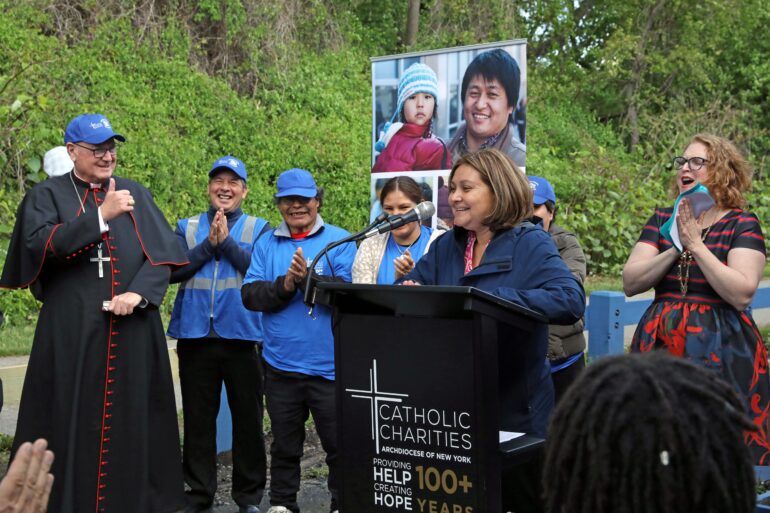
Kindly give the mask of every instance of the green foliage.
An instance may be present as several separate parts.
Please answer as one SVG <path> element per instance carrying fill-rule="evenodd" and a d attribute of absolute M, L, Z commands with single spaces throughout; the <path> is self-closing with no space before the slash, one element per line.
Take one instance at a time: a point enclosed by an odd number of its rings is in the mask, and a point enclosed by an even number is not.
<path fill-rule="evenodd" d="M 587 256 L 589 273 L 618 274 L 645 221 L 652 213 L 656 203 L 665 200 L 665 193 L 662 186 L 666 179 L 655 172 L 635 165 L 634 159 L 623 150 L 623 144 L 611 128 L 596 121 L 591 112 L 577 102 L 577 93 L 569 86 L 553 83 L 536 72 L 531 77 L 532 88 L 538 92 L 532 95 L 528 104 L 528 139 L 539 141 L 528 151 L 527 170 L 529 174 L 545 176 L 553 185 L 558 197 L 557 222 L 576 233 Z"/>
<path fill-rule="evenodd" d="M 34 336 L 36 315 L 22 323 L 7 323 L 0 326 L 0 357 L 29 355 L 30 353 Z"/>
<path fill-rule="evenodd" d="M 63 128 L 72 116 L 81 112 L 104 112 L 128 140 L 121 152 L 117 173 L 148 186 L 170 223 L 207 208 L 206 183 L 209 164 L 221 155 L 232 154 L 244 159 L 250 174 L 249 192 L 243 208 L 278 224 L 280 217 L 272 201 L 277 175 L 292 166 L 312 170 L 319 184 L 329 191 L 323 213 L 327 221 L 351 229 L 359 227 L 366 218 L 368 181 L 369 82 L 367 56 L 351 49 L 321 53 L 299 53 L 290 69 L 270 68 L 261 78 L 267 84 L 256 97 L 242 97 L 222 79 L 190 70 L 186 56 L 159 55 L 153 43 L 136 41 L 130 18 L 116 16 L 99 24 L 88 39 L 73 42 L 70 46 L 57 45 L 56 38 L 39 36 L 38 29 L 49 33 L 51 20 L 43 17 L 21 18 L 31 26 L 15 27 L 20 20 L 15 9 L 3 4 L 4 15 L 0 24 L 0 70 L 7 86 L 0 94 L 0 114 L 5 121 L 0 128 L 0 154 L 5 162 L 0 199 L 0 245 L 6 246 L 18 205 L 24 192 L 42 178 L 40 164 L 44 151 L 61 143 Z M 0 304 L 10 324 L 25 323 L 38 307 L 26 291 L 0 292 Z M 42 64 L 21 67 L 24 55 L 56 56 Z"/>
<path fill-rule="evenodd" d="M 329 192 L 322 212 L 326 220 L 353 230 L 367 220 L 371 81 L 369 57 L 402 52 L 408 3 L 367 0 L 212 0 L 102 1 L 0 0 L 0 259 L 9 238 L 18 205 L 25 191 L 44 178 L 41 167 L 43 153 L 61 142 L 64 126 L 76 113 L 103 112 L 128 139 L 120 154 L 118 173 L 148 186 L 170 223 L 206 208 L 206 172 L 213 159 L 229 153 L 244 159 L 251 176 L 244 209 L 277 224 L 279 216 L 271 200 L 277 174 L 290 167 L 306 167 Z M 655 205 L 670 205 L 667 189 L 671 179 L 670 160 L 696 131 L 709 131 L 728 137 L 745 149 L 758 173 L 748 204 L 764 224 L 770 217 L 770 198 L 762 194 L 768 179 L 770 108 L 770 41 L 758 36 L 770 22 L 770 4 L 764 0 L 690 1 L 548 0 L 422 0 L 418 39 L 411 51 L 528 37 L 528 172 L 551 179 L 559 198 L 558 222 L 577 233 L 588 255 L 590 272 L 616 276 Z M 27 292 L 0 292 L 0 307 L 12 325 L 33 320 L 38 305 Z"/>

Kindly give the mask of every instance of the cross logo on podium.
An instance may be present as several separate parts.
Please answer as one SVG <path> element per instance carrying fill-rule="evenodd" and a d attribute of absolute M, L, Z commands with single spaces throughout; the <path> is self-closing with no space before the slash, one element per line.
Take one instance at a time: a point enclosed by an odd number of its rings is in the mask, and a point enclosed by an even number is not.
<path fill-rule="evenodd" d="M 369 370 L 369 390 L 346 388 L 345 391 L 351 393 L 351 397 L 365 399 L 370 402 L 371 427 L 371 435 L 376 444 L 376 453 L 379 454 L 380 450 L 379 427 L 379 417 L 378 412 L 380 403 L 387 402 L 401 403 L 404 398 L 408 398 L 409 394 L 404 394 L 388 392 L 383 392 L 379 390 L 377 374 L 377 359 L 372 359 L 372 366 Z"/>

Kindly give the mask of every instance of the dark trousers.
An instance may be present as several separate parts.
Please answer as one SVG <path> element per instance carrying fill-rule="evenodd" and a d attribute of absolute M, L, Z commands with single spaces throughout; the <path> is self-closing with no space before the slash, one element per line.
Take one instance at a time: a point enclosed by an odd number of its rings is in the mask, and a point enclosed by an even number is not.
<path fill-rule="evenodd" d="M 567 368 L 551 374 L 554 387 L 555 405 L 558 405 L 561 400 L 568 389 L 577 378 L 581 371 L 585 369 L 585 357 L 582 357 Z"/>
<path fill-rule="evenodd" d="M 232 418 L 233 458 L 232 497 L 239 506 L 260 503 L 264 492 L 266 477 L 266 458 L 263 434 L 262 382 L 260 357 L 255 342 L 215 338 L 179 339 L 177 347 L 184 416 L 183 468 L 185 481 L 191 488 L 187 493 L 189 505 L 203 509 L 212 505 L 217 486 L 216 451 L 216 420 L 220 407 L 221 385 L 225 384 L 228 402 Z"/>
<path fill-rule="evenodd" d="M 336 406 L 334 382 L 320 377 L 288 375 L 276 370 L 265 363 L 265 391 L 266 403 L 271 422 L 273 441 L 271 445 L 271 471 L 270 504 L 283 506 L 295 513 L 300 511 L 296 498 L 300 487 L 301 469 L 300 465 L 305 437 L 305 422 L 312 413 L 317 432 L 326 455 L 326 462 L 329 469 L 328 486 L 332 496 L 330 511 L 338 509 Z"/>
<path fill-rule="evenodd" d="M 502 500 L 503 512 L 522 513 L 541 513 L 545 511 L 542 482 L 542 475 L 544 459 L 544 451 L 538 451 L 532 458 L 515 466 L 502 469 Z"/>

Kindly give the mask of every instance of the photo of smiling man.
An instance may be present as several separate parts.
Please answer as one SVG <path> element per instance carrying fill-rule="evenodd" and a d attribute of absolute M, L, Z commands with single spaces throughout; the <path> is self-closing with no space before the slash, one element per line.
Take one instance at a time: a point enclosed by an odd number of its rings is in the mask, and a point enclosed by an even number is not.
<path fill-rule="evenodd" d="M 477 55 L 466 69 L 462 82 L 461 94 L 464 122 L 458 128 L 449 144 L 449 148 L 455 161 L 464 155 L 486 148 L 494 148 L 504 152 L 520 167 L 526 167 L 526 146 L 517 139 L 517 132 L 514 128 L 513 115 L 518 103 L 521 78 L 521 73 L 518 63 L 510 54 L 500 47 Z"/>
<path fill-rule="evenodd" d="M 252 245 L 271 228 L 264 219 L 244 213 L 241 206 L 248 193 L 246 166 L 240 159 L 227 155 L 216 160 L 208 173 L 207 193 L 210 205 L 207 211 L 179 221 L 176 228 L 177 242 L 191 264 L 171 272 L 171 283 L 180 283 L 167 334 L 176 340 L 184 418 L 183 472 L 186 485 L 187 507 L 184 513 L 200 513 L 211 511 L 217 488 L 216 445 L 216 422 L 223 384 L 231 414 L 233 449 L 232 496 L 241 513 L 257 513 L 266 485 L 266 458 L 263 436 L 262 382 L 259 349 L 263 339 L 260 314 L 246 310 L 241 301 L 240 287 L 250 262 Z"/>

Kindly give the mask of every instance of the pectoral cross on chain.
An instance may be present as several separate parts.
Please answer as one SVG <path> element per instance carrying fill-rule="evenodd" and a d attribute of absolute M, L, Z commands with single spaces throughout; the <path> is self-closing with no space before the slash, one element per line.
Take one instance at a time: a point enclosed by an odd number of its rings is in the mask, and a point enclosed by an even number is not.
<path fill-rule="evenodd" d="M 100 279 L 104 277 L 103 262 L 109 262 L 112 260 L 108 257 L 104 257 L 102 251 L 102 244 L 100 243 L 97 250 L 97 258 L 90 258 L 90 261 L 98 263 L 98 276 Z"/>

